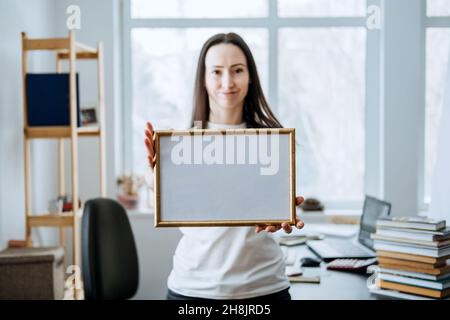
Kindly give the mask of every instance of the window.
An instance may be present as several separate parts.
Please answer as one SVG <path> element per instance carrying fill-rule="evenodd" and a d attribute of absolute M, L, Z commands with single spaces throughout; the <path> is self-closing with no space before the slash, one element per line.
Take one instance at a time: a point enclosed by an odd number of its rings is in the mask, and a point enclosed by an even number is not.
<path fill-rule="evenodd" d="M 298 132 L 297 137 L 300 143 L 299 154 L 296 165 L 307 196 L 319 195 L 329 201 L 338 201 L 342 199 L 357 201 L 364 195 L 364 136 L 365 74 L 365 52 L 366 30 L 362 28 L 282 28 L 279 34 L 279 114 L 285 125 L 295 127 Z"/>
<path fill-rule="evenodd" d="M 131 0 L 131 18 L 205 18 L 209 19 L 214 18 L 248 18 L 263 17 L 267 16 L 268 10 L 268 4 L 267 0 L 247 0 L 244 2 L 241 0 L 215 1 L 195 0 L 166 0 L 162 4 L 160 0 Z"/>
<path fill-rule="evenodd" d="M 427 0 L 426 34 L 426 95 L 425 118 L 425 146 L 424 169 L 424 184 L 423 199 L 425 206 L 431 201 L 431 186 L 437 151 L 438 133 L 443 104 L 444 94 L 444 88 L 447 77 L 448 62 L 450 50 L 450 0 Z M 446 20 L 437 17 L 449 16 Z"/>
<path fill-rule="evenodd" d="M 427 0 L 427 14 L 429 17 L 438 16 L 450 16 L 450 0 Z"/>
<path fill-rule="evenodd" d="M 364 16 L 366 15 L 366 1 L 356 0 L 304 0 L 300 1 L 296 0 L 278 0 L 278 13 L 280 17 L 341 17 Z"/>
<path fill-rule="evenodd" d="M 202 45 L 207 38 L 218 32 L 237 32 L 247 41 L 255 57 L 264 90 L 274 112 L 285 126 L 296 128 L 297 152 L 297 191 L 308 197 L 317 197 L 324 201 L 328 208 L 361 206 L 367 184 L 378 183 L 366 179 L 366 133 L 365 123 L 366 101 L 371 89 L 366 87 L 367 44 L 375 39 L 366 28 L 366 12 L 367 4 L 365 0 L 306 0 L 302 1 L 286 0 L 217 1 L 203 0 L 166 0 L 163 5 L 155 0 L 127 0 L 124 4 L 124 53 L 125 77 L 124 144 L 126 169 L 139 173 L 147 172 L 146 158 L 143 143 L 143 132 L 146 120 L 151 120 L 157 128 L 187 128 L 191 117 L 194 76 L 198 55 Z"/>

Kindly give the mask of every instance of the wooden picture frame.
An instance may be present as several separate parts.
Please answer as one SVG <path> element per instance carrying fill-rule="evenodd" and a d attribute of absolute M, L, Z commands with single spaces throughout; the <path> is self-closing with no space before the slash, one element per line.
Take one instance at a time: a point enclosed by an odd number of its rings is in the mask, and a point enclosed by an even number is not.
<path fill-rule="evenodd" d="M 207 130 L 203 129 L 183 130 L 155 130 L 155 145 L 156 157 L 154 182 L 155 198 L 155 227 L 245 226 L 254 226 L 260 224 L 279 224 L 285 222 L 295 224 L 296 213 L 295 174 L 295 129 L 282 128 L 278 129 L 247 129 Z"/>

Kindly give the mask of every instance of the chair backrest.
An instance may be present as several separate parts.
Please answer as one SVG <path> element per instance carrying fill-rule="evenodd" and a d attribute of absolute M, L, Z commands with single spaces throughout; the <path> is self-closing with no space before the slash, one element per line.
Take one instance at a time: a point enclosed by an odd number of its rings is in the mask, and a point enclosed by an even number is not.
<path fill-rule="evenodd" d="M 85 203 L 82 221 L 82 232 L 81 236 L 82 246 L 82 270 L 84 282 L 85 299 L 127 299 L 132 297 L 137 291 L 139 279 L 138 259 L 136 247 L 130 223 L 126 212 L 122 205 L 112 199 L 99 198 L 90 200 Z"/>

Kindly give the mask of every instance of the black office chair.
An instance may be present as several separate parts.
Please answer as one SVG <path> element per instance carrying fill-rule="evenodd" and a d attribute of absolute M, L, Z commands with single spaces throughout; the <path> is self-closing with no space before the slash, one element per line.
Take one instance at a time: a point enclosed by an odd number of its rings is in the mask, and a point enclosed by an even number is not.
<path fill-rule="evenodd" d="M 130 223 L 126 212 L 122 205 L 112 199 L 98 198 L 87 201 L 84 208 L 81 239 L 82 243 L 82 270 L 84 282 L 85 299 L 91 300 L 127 299 L 132 297 L 137 291 L 139 279 L 138 259 L 136 247 Z"/>

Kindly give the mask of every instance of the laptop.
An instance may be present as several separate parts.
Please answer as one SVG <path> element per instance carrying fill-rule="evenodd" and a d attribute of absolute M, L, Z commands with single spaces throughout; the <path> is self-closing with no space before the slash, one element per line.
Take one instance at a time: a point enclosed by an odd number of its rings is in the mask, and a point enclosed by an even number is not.
<path fill-rule="evenodd" d="M 392 204 L 367 195 L 365 198 L 357 242 L 347 239 L 339 239 L 333 238 L 321 240 L 307 241 L 306 244 L 311 251 L 326 262 L 336 259 L 340 259 L 344 258 L 349 259 L 366 259 L 376 257 L 376 254 L 373 248 L 373 241 L 370 237 L 371 234 L 376 232 L 376 223 L 377 219 L 383 216 L 389 216 Z"/>

